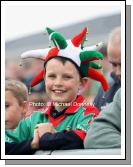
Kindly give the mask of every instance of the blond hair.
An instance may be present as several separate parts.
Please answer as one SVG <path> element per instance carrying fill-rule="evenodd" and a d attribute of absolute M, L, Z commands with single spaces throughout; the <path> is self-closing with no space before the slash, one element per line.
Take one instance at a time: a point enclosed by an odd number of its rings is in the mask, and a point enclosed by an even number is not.
<path fill-rule="evenodd" d="M 25 84 L 21 82 L 22 81 L 8 79 L 8 80 L 5 81 L 5 91 L 11 91 L 17 100 L 18 100 L 19 104 L 22 104 L 23 101 L 27 101 L 28 97 L 28 90 Z"/>

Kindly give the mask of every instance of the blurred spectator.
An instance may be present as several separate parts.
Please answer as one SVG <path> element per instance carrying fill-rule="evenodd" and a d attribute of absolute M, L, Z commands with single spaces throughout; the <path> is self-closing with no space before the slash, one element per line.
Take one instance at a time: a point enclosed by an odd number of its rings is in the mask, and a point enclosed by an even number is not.
<path fill-rule="evenodd" d="M 6 62 L 6 66 L 5 73 L 6 79 L 12 79 L 19 80 L 23 82 L 28 87 L 29 84 L 35 75 L 40 71 L 43 66 L 43 62 L 40 60 L 30 59 L 27 61 L 28 60 L 23 60 L 23 62 L 21 62 L 21 68 L 20 66 L 17 62 L 13 61 L 15 62 Z M 32 92 L 39 92 L 41 93 L 45 91 L 44 81 L 41 82 L 41 83 L 37 85 L 32 88 Z"/>
<path fill-rule="evenodd" d="M 108 62 L 107 51 L 107 45 L 106 44 L 101 48 L 100 48 L 99 52 L 101 52 L 103 54 L 104 58 L 101 62 L 100 60 L 100 63 L 103 68 L 102 69 L 104 73 L 104 75 L 108 81 L 108 82 L 112 82 L 113 80 L 111 76 L 110 77 L 110 72 L 112 69 L 112 67 L 109 61 Z"/>
<path fill-rule="evenodd" d="M 5 85 L 5 110 L 6 108 L 5 117 L 5 128 L 8 129 L 12 129 L 12 130 L 16 128 L 21 119 L 25 117 L 26 113 L 28 110 L 28 104 L 27 100 L 28 92 L 27 88 L 22 82 L 15 80 L 6 80 Z"/>
<path fill-rule="evenodd" d="M 107 54 L 109 63 L 112 65 L 112 69 L 111 76 L 113 80 L 114 81 L 110 83 L 110 88 L 105 94 L 104 92 L 102 88 L 102 86 L 99 90 L 97 95 L 94 100 L 94 105 L 101 110 L 101 108 L 105 106 L 109 103 L 112 102 L 114 96 L 116 92 L 121 86 L 121 28 L 119 27 L 117 27 L 110 33 L 107 46 Z"/>
<path fill-rule="evenodd" d="M 94 149 L 113 148 L 120 148 L 121 146 L 121 88 L 120 88 L 115 95 L 112 103 L 111 103 L 105 108 L 100 113 L 97 117 L 97 118 L 94 119 L 89 128 L 86 136 L 84 142 L 84 148 L 89 149 Z"/>
<path fill-rule="evenodd" d="M 24 69 L 20 68 L 19 63 L 18 65 L 15 61 L 13 62 L 6 62 L 5 74 L 5 78 L 8 79 L 21 80 L 22 82 L 24 74 Z"/>

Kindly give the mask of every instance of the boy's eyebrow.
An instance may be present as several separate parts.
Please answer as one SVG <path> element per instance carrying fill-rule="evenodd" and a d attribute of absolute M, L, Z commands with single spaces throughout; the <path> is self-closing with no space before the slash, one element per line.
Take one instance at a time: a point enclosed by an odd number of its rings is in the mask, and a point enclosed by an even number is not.
<path fill-rule="evenodd" d="M 63 75 L 73 75 L 73 73 L 69 73 L 65 72 L 67 73 L 63 73 Z"/>

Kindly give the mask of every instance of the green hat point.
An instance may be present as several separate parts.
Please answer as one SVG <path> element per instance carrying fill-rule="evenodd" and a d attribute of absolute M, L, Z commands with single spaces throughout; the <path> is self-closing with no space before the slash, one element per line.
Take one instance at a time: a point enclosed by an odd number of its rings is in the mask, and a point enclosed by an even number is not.
<path fill-rule="evenodd" d="M 55 32 L 55 31 L 48 27 L 46 27 L 46 31 L 47 31 L 49 35 L 54 32 Z"/>
<path fill-rule="evenodd" d="M 51 35 L 50 39 L 54 41 L 59 47 L 61 49 L 65 49 L 67 47 L 67 43 L 65 39 L 60 33 L 56 32 L 55 32 Z"/>
<path fill-rule="evenodd" d="M 101 65 L 95 62 L 89 62 L 89 66 L 96 69 L 101 69 L 103 67 Z"/>
<path fill-rule="evenodd" d="M 98 58 L 99 59 L 103 59 L 103 56 L 101 52 L 95 51 L 84 51 L 80 53 L 80 57 L 81 61 L 83 61 L 87 59 Z"/>

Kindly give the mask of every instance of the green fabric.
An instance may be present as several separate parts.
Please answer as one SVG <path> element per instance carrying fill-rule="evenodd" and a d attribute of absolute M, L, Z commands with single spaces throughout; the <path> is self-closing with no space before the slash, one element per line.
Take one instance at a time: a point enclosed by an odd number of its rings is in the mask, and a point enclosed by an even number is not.
<path fill-rule="evenodd" d="M 81 61 L 80 71 L 83 76 L 86 77 L 88 76 L 88 68 L 91 67 L 97 69 L 101 69 L 102 68 L 98 63 L 94 62 L 82 63 Z"/>
<path fill-rule="evenodd" d="M 80 70 L 80 71 L 83 76 L 83 77 L 87 77 L 88 75 L 88 73 L 89 63 L 81 63 Z"/>
<path fill-rule="evenodd" d="M 46 27 L 46 31 L 47 31 L 49 35 L 54 32 L 55 32 L 55 31 L 48 27 Z"/>
<path fill-rule="evenodd" d="M 31 116 L 27 118 L 22 120 L 19 124 L 18 126 L 14 131 L 8 130 L 5 131 L 6 135 L 6 142 L 20 142 L 25 140 L 32 139 L 33 137 L 35 125 L 41 123 L 45 123 L 49 122 L 48 116 L 43 113 L 46 112 L 48 108 L 45 108 L 47 109 L 37 112 L 33 112 Z M 89 126 L 88 121 L 93 119 L 94 114 L 92 113 L 84 115 L 84 111 L 87 110 L 81 105 L 76 111 L 72 113 L 68 113 L 68 114 L 55 128 L 57 132 L 58 132 L 68 129 L 66 128 L 71 128 L 72 130 L 81 129 L 85 131 L 87 131 L 87 130 Z"/>
<path fill-rule="evenodd" d="M 102 53 L 101 53 L 97 51 L 82 51 L 80 54 L 80 60 L 83 61 L 85 60 L 94 58 L 103 59 L 103 57 Z"/>
<path fill-rule="evenodd" d="M 65 49 L 67 47 L 67 43 L 64 37 L 60 34 L 56 32 L 53 32 L 50 37 L 50 39 L 54 41 L 58 46 L 60 49 Z"/>
<path fill-rule="evenodd" d="M 96 69 L 101 69 L 103 67 L 101 65 L 95 62 L 89 62 L 89 66 Z"/>
<path fill-rule="evenodd" d="M 119 89 L 116 93 L 114 97 L 113 102 L 111 103 L 101 111 L 98 117 L 94 119 L 88 131 L 84 141 L 84 147 L 88 149 L 89 148 L 101 149 L 104 148 L 120 148 L 121 146 L 121 89 Z"/>

